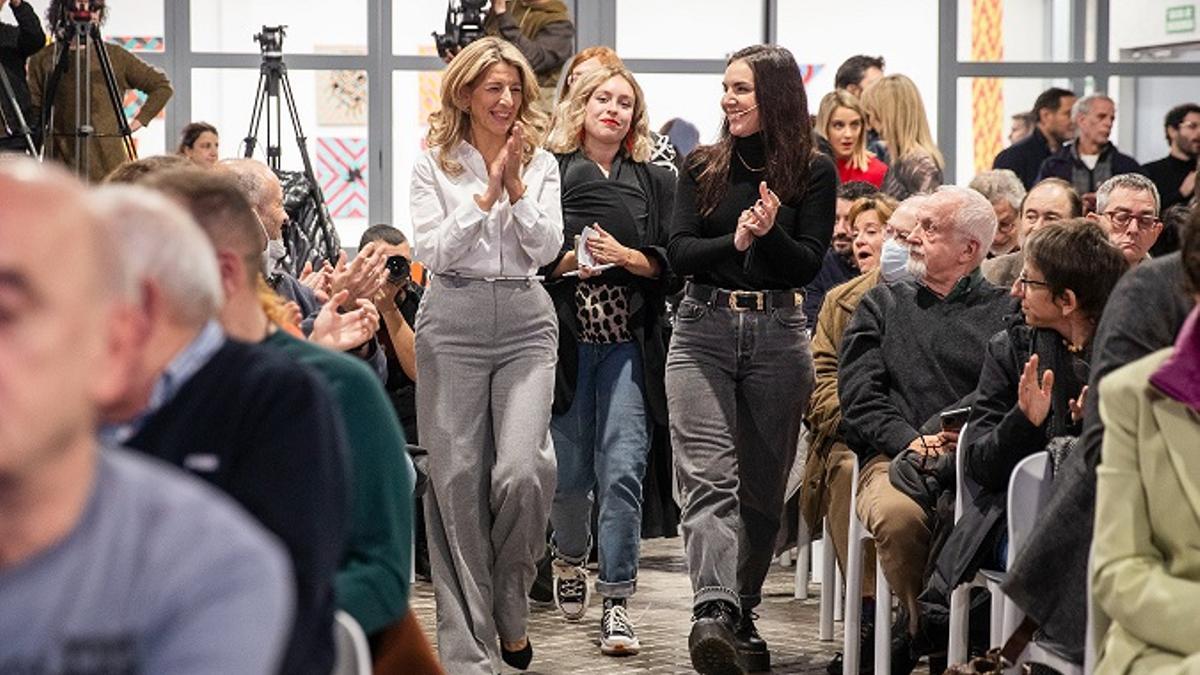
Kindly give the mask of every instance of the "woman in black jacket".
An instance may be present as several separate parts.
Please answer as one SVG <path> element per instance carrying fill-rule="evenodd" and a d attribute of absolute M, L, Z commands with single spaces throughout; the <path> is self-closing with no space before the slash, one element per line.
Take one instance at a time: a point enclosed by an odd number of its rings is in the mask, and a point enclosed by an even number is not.
<path fill-rule="evenodd" d="M 586 612 L 589 596 L 587 570 L 592 492 L 599 503 L 598 531 L 594 534 L 599 562 L 598 590 L 604 598 L 600 646 L 604 654 L 633 654 L 640 647 L 624 603 L 636 590 L 641 523 L 642 486 L 653 423 L 666 424 L 662 319 L 669 268 L 666 255 L 666 230 L 674 193 L 674 176 L 666 169 L 649 163 L 652 146 L 643 94 L 632 74 L 620 65 L 600 67 L 573 84 L 568 97 L 560 104 L 547 146 L 558 158 L 562 182 L 565 245 L 558 258 L 544 269 L 551 280 L 547 285 L 559 316 L 559 354 L 551 429 L 558 461 L 558 484 L 551 514 L 555 602 L 569 620 L 579 620 Z"/>
<path fill-rule="evenodd" d="M 830 158 L 815 152 L 802 75 L 790 51 L 777 46 L 761 45 L 738 50 L 728 61 L 721 104 L 725 117 L 718 142 L 693 151 L 680 178 L 668 250 L 673 272 L 690 277 L 679 307 L 667 361 L 667 392 L 678 475 L 684 498 L 682 524 L 694 599 L 694 625 L 688 642 L 693 666 L 701 673 L 723 673 L 740 667 L 754 672 L 769 670 L 769 650 L 755 629 L 752 610 L 758 605 L 780 521 L 787 476 L 795 454 L 802 413 L 806 409 L 814 377 L 800 289 L 816 276 L 832 235 L 838 174 Z"/>

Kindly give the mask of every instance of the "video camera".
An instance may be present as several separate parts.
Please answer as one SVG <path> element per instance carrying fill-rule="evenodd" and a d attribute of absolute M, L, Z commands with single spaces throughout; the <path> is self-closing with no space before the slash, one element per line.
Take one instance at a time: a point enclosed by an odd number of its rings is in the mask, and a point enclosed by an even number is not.
<path fill-rule="evenodd" d="M 445 33 L 439 34 L 435 31 L 433 35 L 439 56 L 445 58 L 484 36 L 484 23 L 488 10 L 489 0 L 449 0 L 445 24 Z"/>
<path fill-rule="evenodd" d="M 50 26 L 57 34 L 62 32 L 71 24 L 92 22 L 97 16 L 103 16 L 107 3 L 103 0 L 58 0 L 59 12 L 53 12 L 51 18 L 57 18 L 56 25 Z"/>
<path fill-rule="evenodd" d="M 264 57 L 277 58 L 282 58 L 282 48 L 283 40 L 286 35 L 286 25 L 272 26 L 267 26 L 263 25 L 261 32 L 253 36 L 254 40 L 258 42 L 261 52 Z"/>

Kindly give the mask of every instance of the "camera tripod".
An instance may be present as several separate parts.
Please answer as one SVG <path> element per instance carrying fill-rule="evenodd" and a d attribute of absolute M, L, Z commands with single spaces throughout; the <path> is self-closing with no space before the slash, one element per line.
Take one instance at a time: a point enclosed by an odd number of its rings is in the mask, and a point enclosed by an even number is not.
<path fill-rule="evenodd" d="M 58 88 L 74 54 L 75 100 L 75 169 L 80 176 L 88 177 L 91 139 L 109 137 L 114 135 L 98 133 L 92 123 L 91 71 L 89 54 L 94 48 L 104 81 L 108 102 L 112 107 L 118 128 L 117 136 L 121 137 L 127 157 L 132 160 L 138 159 L 132 136 L 133 132 L 124 113 L 116 78 L 98 27 L 91 20 L 91 13 L 80 11 L 72 14 L 69 22 L 63 28 L 63 38 L 57 42 L 56 65 L 49 77 L 45 92 L 41 123 L 45 157 L 53 156 L 53 144 L 49 141 L 54 135 L 53 126 Z"/>
<path fill-rule="evenodd" d="M 316 215 L 320 232 L 333 252 L 337 247 L 323 194 L 316 179 L 299 117 L 285 63 L 282 57 L 282 40 L 285 33 L 284 26 L 270 27 L 264 26 L 261 33 L 254 36 L 259 43 L 263 57 L 248 133 L 244 140 L 244 158 L 251 158 L 257 146 L 260 126 L 265 115 L 266 119 L 266 157 L 268 166 L 277 173 L 281 170 L 282 140 L 282 107 L 286 105 L 295 140 L 303 163 L 303 174 L 308 184 L 309 197 L 316 203 Z"/>
<path fill-rule="evenodd" d="M 4 68 L 0 68 L 0 92 L 4 97 L 0 102 L 0 126 L 7 128 L 12 133 L 0 147 L 10 147 L 15 150 L 16 145 L 7 145 L 16 139 L 22 139 L 24 143 L 24 150 L 31 156 L 37 157 L 37 149 L 31 132 L 12 87 L 11 82 Z M 11 110 L 13 119 L 9 119 L 7 110 Z"/>

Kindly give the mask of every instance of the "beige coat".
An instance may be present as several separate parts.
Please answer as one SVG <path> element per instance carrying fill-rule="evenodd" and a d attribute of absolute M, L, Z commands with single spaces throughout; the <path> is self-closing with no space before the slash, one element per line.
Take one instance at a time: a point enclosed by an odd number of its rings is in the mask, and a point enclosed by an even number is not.
<path fill-rule="evenodd" d="M 1097 506 L 1092 568 L 1093 601 L 1110 625 L 1102 637 L 1096 675 L 1132 673 L 1200 673 L 1200 414 L 1155 390 L 1147 381 L 1172 352 L 1170 348 L 1153 353 L 1112 373 L 1101 382 L 1100 407 L 1105 430 L 1101 464 L 1097 467 Z"/>

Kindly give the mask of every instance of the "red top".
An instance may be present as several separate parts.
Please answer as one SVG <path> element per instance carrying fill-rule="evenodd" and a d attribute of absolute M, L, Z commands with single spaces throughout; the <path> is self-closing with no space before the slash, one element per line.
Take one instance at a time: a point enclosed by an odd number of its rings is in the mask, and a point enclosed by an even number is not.
<path fill-rule="evenodd" d="M 870 156 L 866 170 L 860 170 L 852 166 L 848 160 L 836 160 L 840 180 L 843 184 L 853 181 L 866 181 L 877 188 L 881 188 L 888 166 L 876 157 Z"/>

